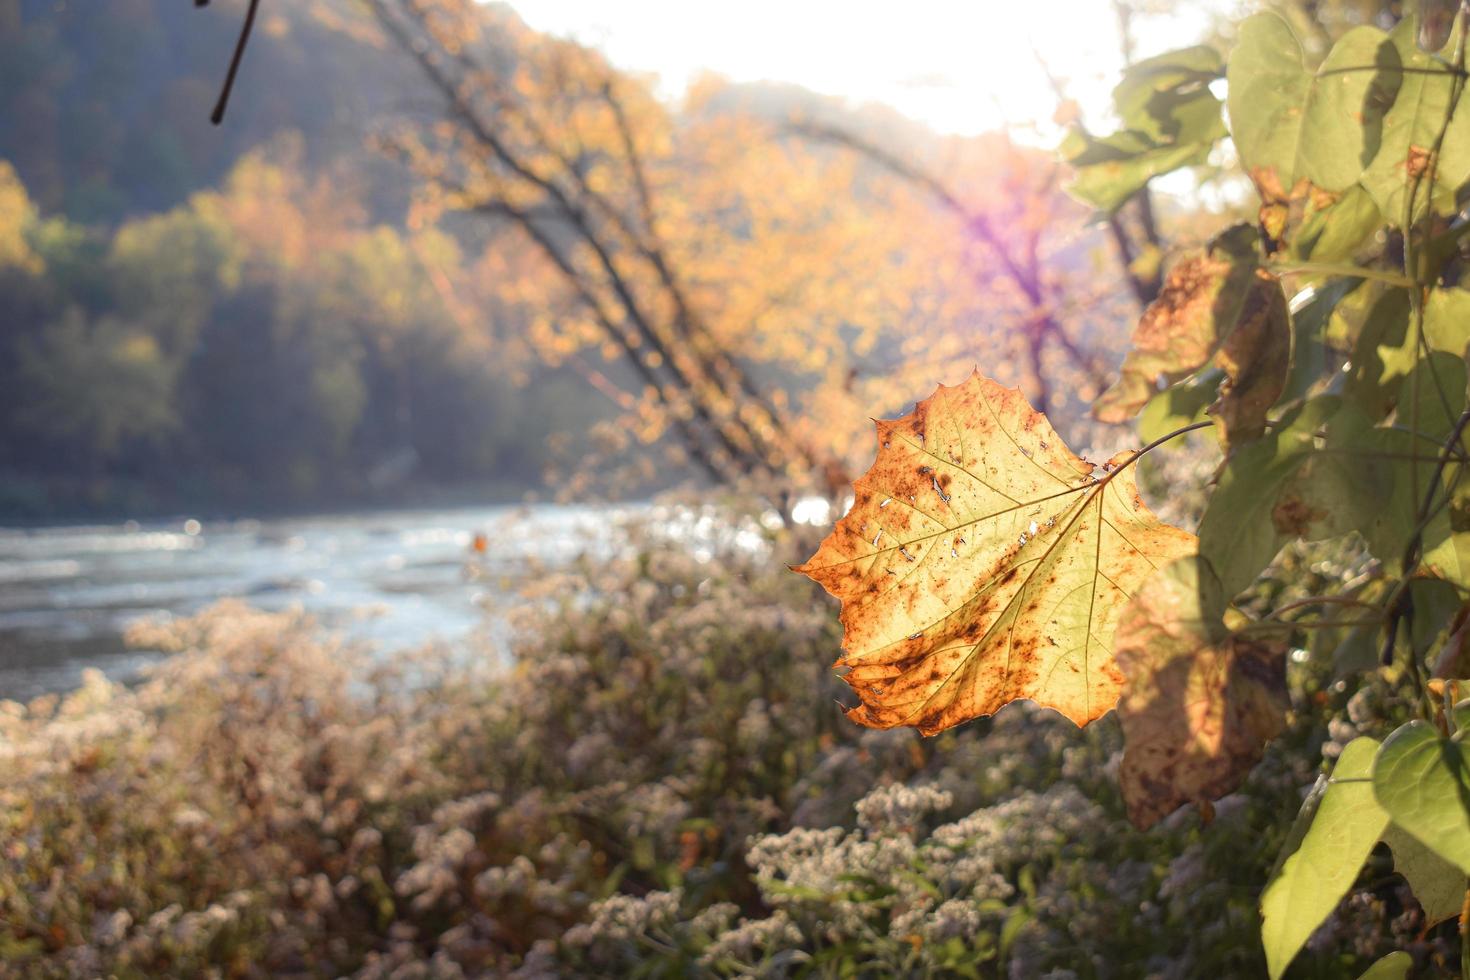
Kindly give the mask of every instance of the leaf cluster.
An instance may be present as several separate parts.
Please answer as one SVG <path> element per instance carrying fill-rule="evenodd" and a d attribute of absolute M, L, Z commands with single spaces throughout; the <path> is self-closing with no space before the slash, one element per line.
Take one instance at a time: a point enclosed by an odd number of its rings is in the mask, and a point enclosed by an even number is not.
<path fill-rule="evenodd" d="M 1470 519 L 1465 482 L 1470 299 L 1461 252 L 1470 166 L 1464 13 L 1442 50 L 1425 51 L 1413 17 L 1388 32 L 1365 26 L 1346 32 L 1313 68 L 1287 22 L 1267 12 L 1245 20 L 1226 65 L 1207 47 L 1175 52 L 1138 64 L 1113 94 L 1123 129 L 1104 138 L 1074 132 L 1061 149 L 1077 171 L 1073 194 L 1110 213 L 1161 173 L 1201 163 L 1226 136 L 1259 199 L 1255 223 L 1229 228 L 1200 252 L 1179 256 L 1137 327 L 1118 382 L 1093 404 L 1099 421 L 1138 420 L 1148 444 L 1098 466 L 1072 453 L 1020 395 L 979 377 L 920 402 L 910 416 L 880 424 L 876 464 L 855 485 L 855 504 L 803 571 L 843 600 L 845 678 L 862 701 L 849 715 L 863 724 L 935 732 L 1026 698 L 1084 725 L 1116 707 L 1126 739 L 1119 777 L 1131 819 L 1145 829 L 1187 803 L 1202 808 L 1236 790 L 1289 719 L 1315 710 L 1288 685 L 1288 660 L 1326 656 L 1339 682 L 1387 682 L 1410 721 L 1355 740 L 1309 798 L 1262 899 L 1263 942 L 1274 979 L 1351 888 L 1374 846 L 1385 842 L 1423 909 L 1426 927 L 1461 914 L 1470 866 L 1470 762 L 1455 682 L 1470 675 L 1463 644 L 1470 604 Z M 1186 432 L 1212 428 L 1223 456 L 1195 535 L 1160 522 L 1139 499 L 1128 471 L 1139 458 Z M 1262 600 L 1258 588 L 1286 548 L 1328 541 L 1364 550 L 1362 573 L 1288 602 Z M 1399 953 L 1373 966 L 1369 976 L 1403 976 L 1410 959 Z"/>

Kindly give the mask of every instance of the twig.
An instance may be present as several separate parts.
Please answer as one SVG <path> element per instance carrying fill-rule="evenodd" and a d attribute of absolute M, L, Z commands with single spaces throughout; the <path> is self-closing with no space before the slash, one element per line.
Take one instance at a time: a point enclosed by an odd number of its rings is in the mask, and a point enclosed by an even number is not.
<path fill-rule="evenodd" d="M 249 0 L 244 22 L 231 58 L 220 94 L 210 117 L 211 122 L 216 126 L 222 123 L 236 77 L 252 32 L 260 0 Z M 195 8 L 201 8 L 207 6 L 210 0 L 195 0 Z"/>

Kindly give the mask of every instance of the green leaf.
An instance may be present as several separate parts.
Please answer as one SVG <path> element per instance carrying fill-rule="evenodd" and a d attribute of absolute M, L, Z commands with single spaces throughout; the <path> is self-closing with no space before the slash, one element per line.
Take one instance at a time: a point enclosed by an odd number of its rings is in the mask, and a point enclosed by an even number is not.
<path fill-rule="evenodd" d="M 1287 412 L 1270 432 L 1229 456 L 1200 521 L 1200 554 L 1209 559 L 1230 598 L 1241 593 L 1293 537 L 1316 539 L 1369 523 L 1391 493 L 1391 471 L 1370 466 L 1371 459 L 1347 454 L 1360 439 L 1377 439 L 1378 430 L 1368 428 L 1355 408 L 1346 409 L 1336 395 L 1321 395 Z M 1330 421 L 1329 440 L 1322 451 L 1317 450 L 1316 432 Z M 1310 461 L 1307 479 L 1296 475 Z"/>
<path fill-rule="evenodd" d="M 1458 357 L 1464 357 L 1470 347 L 1470 290 L 1459 288 L 1436 288 L 1429 293 L 1425 306 L 1424 332 L 1426 344 L 1433 350 L 1443 351 Z"/>
<path fill-rule="evenodd" d="M 1260 900 L 1263 917 L 1262 935 L 1271 979 L 1278 979 L 1317 926 L 1321 924 L 1351 887 L 1365 859 L 1388 825 L 1388 814 L 1377 804 L 1370 778 L 1378 742 L 1362 736 L 1348 745 L 1342 753 L 1320 805 L 1300 848 L 1283 863 L 1280 874 L 1267 887 Z"/>
<path fill-rule="evenodd" d="M 1400 59 L 1384 32 L 1368 27 L 1357 28 L 1339 39 L 1315 73 L 1305 67 L 1302 49 L 1290 27 L 1275 13 L 1262 13 L 1245 20 L 1230 60 L 1228 101 L 1232 136 L 1244 165 L 1267 204 L 1298 196 L 1297 186 L 1300 180 L 1335 194 L 1350 191 L 1378 150 L 1380 122 L 1399 84 L 1399 76 L 1367 70 L 1376 65 L 1395 67 Z"/>
<path fill-rule="evenodd" d="M 1062 155 L 1076 170 L 1075 181 L 1067 188 L 1074 196 L 1107 212 L 1115 211 L 1153 177 L 1186 166 L 1204 163 L 1213 144 L 1225 134 L 1220 102 L 1209 89 L 1209 83 L 1223 73 L 1219 55 L 1211 48 L 1200 46 L 1164 54 L 1134 65 L 1114 90 L 1114 106 L 1124 128 L 1113 134 L 1099 138 L 1075 128 L 1059 147 Z"/>
<path fill-rule="evenodd" d="M 1273 180 L 1278 188 L 1288 192 L 1295 181 L 1303 108 L 1312 84 L 1312 76 L 1304 69 L 1302 48 L 1288 24 L 1275 13 L 1263 12 L 1246 19 L 1240 26 L 1238 41 L 1229 59 L 1227 100 L 1232 136 L 1244 168 L 1260 183 L 1262 178 Z"/>
<path fill-rule="evenodd" d="M 1457 740 L 1442 738 L 1430 723 L 1415 720 L 1397 729 L 1384 743 L 1374 764 L 1373 789 L 1376 799 L 1400 828 L 1462 871 L 1470 874 L 1470 747 Z"/>
<path fill-rule="evenodd" d="M 1066 189 L 1071 195 L 1108 213 L 1114 212 L 1155 177 L 1181 168 L 1205 163 L 1213 143 L 1154 144 L 1142 135 L 1127 130 L 1101 139 L 1075 130 L 1063 142 L 1059 152 L 1076 170 L 1076 176 Z"/>
<path fill-rule="evenodd" d="M 1386 497 L 1377 501 L 1360 500 L 1358 526 L 1374 556 L 1384 563 L 1400 561 L 1419 522 L 1418 514 L 1425 494 L 1434 477 L 1438 450 L 1431 444 L 1401 428 L 1378 428 L 1367 431 L 1356 444 L 1355 467 L 1364 487 L 1386 488 Z M 1470 584 L 1470 552 L 1465 535 L 1453 532 L 1450 510 L 1442 506 L 1432 513 L 1422 533 L 1422 566 L 1460 588 Z M 1449 466 L 1442 475 L 1442 483 L 1451 478 L 1457 467 Z"/>
<path fill-rule="evenodd" d="M 1442 445 L 1453 429 L 1466 404 L 1466 367 L 1463 358 L 1441 350 L 1433 350 L 1428 357 L 1420 360 L 1403 381 L 1398 398 L 1397 418 L 1401 426 Z M 1433 445 L 1426 440 L 1423 448 L 1433 452 Z"/>
<path fill-rule="evenodd" d="M 1448 582 L 1442 579 L 1424 577 L 1413 579 L 1409 584 L 1410 595 L 1414 614 L 1409 633 L 1412 652 L 1422 662 L 1431 651 L 1441 647 L 1449 626 L 1462 603 L 1458 590 Z"/>
<path fill-rule="evenodd" d="M 1375 962 L 1358 980 L 1405 980 L 1413 963 L 1412 957 L 1404 951 L 1396 951 Z"/>
<path fill-rule="evenodd" d="M 1324 206 L 1310 206 L 1301 224 L 1289 238 L 1287 250 L 1289 256 L 1303 261 L 1336 262 L 1351 258 L 1379 229 L 1384 223 L 1377 206 L 1370 194 L 1359 184 L 1355 183 L 1338 199 Z"/>
<path fill-rule="evenodd" d="M 1355 406 L 1346 402 L 1330 421 L 1321 449 L 1307 454 L 1299 468 L 1284 478 L 1271 510 L 1271 519 L 1280 533 L 1310 541 L 1337 537 L 1365 527 L 1377 519 L 1381 507 L 1391 499 L 1396 471 L 1384 460 L 1373 455 L 1381 434 Z"/>
<path fill-rule="evenodd" d="M 1290 402 L 1307 396 L 1314 386 L 1332 373 L 1336 363 L 1329 364 L 1326 338 L 1328 322 L 1336 308 L 1362 284 L 1362 280 L 1354 278 L 1339 278 L 1320 285 L 1308 287 L 1292 298 L 1293 354 L 1291 368 L 1281 401 Z"/>
<path fill-rule="evenodd" d="M 1206 410 L 1217 400 L 1219 387 L 1224 378 L 1223 372 L 1213 369 L 1201 373 L 1197 380 L 1168 388 L 1153 397 L 1139 415 L 1138 430 L 1141 440 L 1151 442 L 1187 425 L 1207 419 Z"/>
<path fill-rule="evenodd" d="M 1317 779 L 1301 805 L 1268 877 L 1268 884 L 1280 876 L 1286 861 L 1299 850 L 1314 820 L 1331 780 L 1323 773 Z"/>
<path fill-rule="evenodd" d="M 1404 877 L 1424 912 L 1426 927 L 1455 917 L 1460 914 L 1469 882 L 1465 873 L 1439 856 L 1396 824 L 1391 824 L 1382 839 L 1392 851 L 1395 871 Z"/>
<path fill-rule="evenodd" d="M 1210 83 L 1224 74 L 1224 66 L 1218 51 L 1202 45 L 1169 52 L 1138 62 L 1131 66 L 1113 92 L 1114 107 L 1125 129 L 1145 135 L 1156 144 L 1212 141 L 1220 135 L 1220 108 L 1218 100 L 1207 90 Z"/>
<path fill-rule="evenodd" d="M 1406 217 L 1415 221 L 1426 209 L 1426 195 L 1421 189 L 1412 216 L 1405 211 L 1410 174 L 1424 169 L 1429 149 L 1433 147 L 1448 114 L 1454 110 L 1440 148 L 1434 197 L 1437 211 L 1453 210 L 1455 189 L 1470 176 L 1470 111 L 1461 104 L 1451 107 L 1450 100 L 1456 79 L 1448 63 L 1419 50 L 1414 40 L 1417 29 L 1414 17 L 1405 18 L 1389 36 L 1392 47 L 1380 50 L 1379 69 L 1386 87 L 1394 76 L 1400 78 L 1393 103 L 1383 118 L 1377 151 L 1360 179 L 1390 223 L 1402 226 Z"/>
<path fill-rule="evenodd" d="M 1376 28 L 1363 26 L 1342 35 L 1317 69 L 1302 123 L 1304 134 L 1300 148 L 1301 175 L 1327 191 L 1344 192 L 1355 186 L 1379 149 L 1385 114 L 1394 101 L 1403 77 L 1397 71 L 1401 59 L 1387 35 Z"/>
<path fill-rule="evenodd" d="M 1360 322 L 1352 323 L 1354 310 L 1350 307 L 1342 311 L 1348 316 L 1331 325 L 1342 328 L 1345 341 L 1352 351 L 1344 393 L 1375 419 L 1390 411 L 1402 383 L 1417 362 L 1411 319 L 1410 298 L 1407 290 L 1394 287 L 1380 290 L 1361 290 L 1353 297 L 1368 301 Z"/>

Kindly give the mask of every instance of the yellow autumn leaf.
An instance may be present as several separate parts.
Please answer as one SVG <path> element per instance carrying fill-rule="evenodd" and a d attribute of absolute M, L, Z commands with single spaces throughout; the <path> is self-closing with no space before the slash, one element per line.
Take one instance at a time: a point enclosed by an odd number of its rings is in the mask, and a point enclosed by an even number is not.
<path fill-rule="evenodd" d="M 913 726 L 928 735 L 997 710 L 1013 700 L 1031 699 L 1083 725 L 1103 715 L 1117 703 L 1123 678 L 1111 652 L 1118 612 L 1149 573 L 1197 549 L 1195 536 L 1160 522 L 1139 498 L 1132 475 L 1132 454 L 1120 454 L 1101 468 L 1075 455 L 1021 394 L 977 374 L 957 387 L 942 387 L 901 420 L 877 422 L 879 451 L 873 467 L 855 483 L 854 506 L 800 570 L 843 601 L 844 654 L 836 664 L 862 701 L 848 716 L 869 727 Z"/>

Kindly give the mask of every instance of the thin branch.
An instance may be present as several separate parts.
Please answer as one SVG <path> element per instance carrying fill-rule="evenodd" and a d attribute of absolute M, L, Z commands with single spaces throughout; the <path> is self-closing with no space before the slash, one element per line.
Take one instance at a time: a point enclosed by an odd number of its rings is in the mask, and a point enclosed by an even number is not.
<path fill-rule="evenodd" d="M 735 411 L 724 422 L 714 416 L 714 408 L 701 393 L 701 382 L 688 372 L 677 355 L 664 343 L 616 266 L 606 244 L 594 230 L 586 212 L 556 182 L 535 172 L 499 137 L 473 107 L 465 90 L 435 59 L 429 46 L 418 43 L 398 17 L 388 11 L 386 0 L 375 0 L 372 8 L 387 31 L 417 60 L 432 83 L 440 90 L 453 114 L 465 125 L 469 135 L 513 175 L 546 195 L 561 218 L 592 252 L 601 271 L 633 327 L 652 351 L 656 352 L 682 389 L 690 393 L 689 406 L 732 460 L 740 461 L 746 471 L 776 473 L 771 464 L 756 450 L 754 434 Z M 573 260 L 558 251 L 555 263 L 583 300 L 593 298 Z M 498 209 L 509 215 L 545 248 L 551 241 L 535 221 L 512 206 Z M 628 354 L 641 374 L 650 370 L 636 348 Z M 595 319 L 607 326 L 614 321 L 599 305 L 593 306 Z M 421 21 L 422 13 L 412 14 Z M 428 31 L 420 21 L 419 29 Z"/>
<path fill-rule="evenodd" d="M 1057 340 L 1069 358 L 1096 381 L 1101 379 L 1103 372 L 1096 360 L 1080 350 L 1051 311 L 1045 287 L 1041 281 L 1036 239 L 1032 239 L 1027 258 L 1029 267 L 1023 268 L 1006 241 L 995 229 L 988 216 L 965 205 L 947 185 L 932 174 L 894 153 L 845 129 L 803 120 L 787 127 L 796 135 L 832 143 L 858 153 L 897 176 L 927 192 L 956 217 L 987 246 L 1000 263 L 1003 270 L 1031 308 L 1035 339 L 1042 342 L 1049 337 Z M 1048 410 L 1048 387 L 1042 373 L 1040 343 L 1031 343 L 1028 350 L 1038 396 L 1037 408 L 1044 413 Z"/>
<path fill-rule="evenodd" d="M 210 117 L 211 122 L 216 126 L 222 123 L 237 74 L 252 32 L 260 0 L 249 0 L 244 22 L 236 43 L 219 96 Z M 201 8 L 207 6 L 210 0 L 195 0 L 195 8 Z"/>

